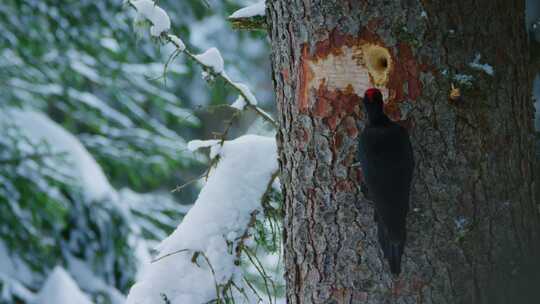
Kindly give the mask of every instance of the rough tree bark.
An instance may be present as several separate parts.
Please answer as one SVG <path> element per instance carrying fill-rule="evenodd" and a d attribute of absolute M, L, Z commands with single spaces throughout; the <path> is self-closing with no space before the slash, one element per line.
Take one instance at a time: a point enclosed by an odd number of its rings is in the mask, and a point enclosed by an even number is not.
<path fill-rule="evenodd" d="M 534 292 L 535 261 L 534 252 L 539 233 L 539 210 L 534 198 L 534 167 L 533 108 L 531 98 L 531 80 L 527 71 L 528 47 L 524 24 L 524 2 L 503 0 L 392 0 L 268 0 L 267 5 L 267 21 L 271 38 L 273 74 L 280 126 L 278 141 L 286 213 L 284 234 L 287 293 L 288 303 L 476 303 L 533 303 L 525 300 Z M 372 207 L 359 190 L 360 170 L 353 166 L 357 137 L 365 120 L 360 97 L 366 88 L 374 85 L 382 89 L 387 101 L 385 112 L 409 128 L 417 162 L 402 275 L 396 279 L 392 278 L 376 241 Z M 461 99 L 451 101 L 449 97 L 452 85 L 460 90 Z"/>

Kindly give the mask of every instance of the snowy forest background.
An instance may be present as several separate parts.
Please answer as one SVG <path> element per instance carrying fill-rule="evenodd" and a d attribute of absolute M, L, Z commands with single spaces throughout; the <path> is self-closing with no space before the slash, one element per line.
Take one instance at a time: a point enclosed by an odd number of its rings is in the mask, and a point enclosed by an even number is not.
<path fill-rule="evenodd" d="M 234 299 L 238 303 L 279 303 L 283 294 L 280 236 L 280 196 L 273 128 L 269 118 L 274 112 L 268 43 L 265 33 L 233 30 L 226 17 L 237 10 L 255 2 L 246 0 L 161 0 L 157 2 L 171 18 L 170 30 L 155 36 L 143 7 L 119 0 L 87 0 L 58 2 L 53 0 L 3 0 L 0 6 L 0 303 L 125 303 L 130 288 L 137 282 L 127 303 L 228 303 Z M 540 3 L 528 0 L 527 19 L 532 48 L 531 57 L 537 68 L 540 55 Z M 540 101 L 540 74 L 537 70 L 532 93 Z M 540 131 L 540 118 L 537 114 L 534 125 Z M 184 42 L 188 52 L 181 53 Z"/>

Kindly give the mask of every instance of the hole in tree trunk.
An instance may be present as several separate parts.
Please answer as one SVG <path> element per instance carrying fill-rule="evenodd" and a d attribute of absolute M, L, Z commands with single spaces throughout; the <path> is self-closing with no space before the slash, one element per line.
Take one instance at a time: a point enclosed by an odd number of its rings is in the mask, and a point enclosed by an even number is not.
<path fill-rule="evenodd" d="M 388 81 L 388 77 L 392 64 L 392 60 L 390 54 L 387 49 L 380 46 L 374 45 L 367 45 L 364 49 L 364 57 L 367 64 L 367 67 L 375 85 L 380 86 L 384 85 Z"/>

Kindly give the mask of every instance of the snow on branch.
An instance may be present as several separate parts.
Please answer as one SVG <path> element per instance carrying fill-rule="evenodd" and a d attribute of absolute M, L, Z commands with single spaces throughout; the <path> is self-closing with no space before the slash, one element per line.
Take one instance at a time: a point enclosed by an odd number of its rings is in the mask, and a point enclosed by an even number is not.
<path fill-rule="evenodd" d="M 243 8 L 236 11 L 231 15 L 230 14 L 229 18 L 245 18 L 257 16 L 264 16 L 266 7 L 265 5 L 265 1 L 261 1 Z"/>
<path fill-rule="evenodd" d="M 218 49 L 214 47 L 213 47 L 200 54 L 195 56 L 198 62 L 199 62 L 203 65 L 208 68 L 211 68 L 213 73 L 219 74 L 224 72 L 224 61 Z"/>
<path fill-rule="evenodd" d="M 177 48 L 177 49 L 179 52 L 183 52 L 186 48 L 185 44 L 184 43 L 178 36 L 171 34 L 169 34 L 168 37 L 171 41 Z"/>
<path fill-rule="evenodd" d="M 166 12 L 162 8 L 158 6 L 151 0 L 136 0 L 134 1 L 130 1 L 130 4 L 134 6 L 140 16 L 148 20 L 152 23 L 150 30 L 151 35 L 155 37 L 159 37 L 163 33 L 169 31 L 171 24 L 170 18 Z"/>
<path fill-rule="evenodd" d="M 241 111 L 244 109 L 247 104 L 244 98 L 240 95 L 239 95 L 235 101 L 231 106 L 232 107 L 237 109 Z"/>
<path fill-rule="evenodd" d="M 274 138 L 251 135 L 247 135 L 230 141 L 225 141 L 220 152 L 220 160 L 210 175 L 195 204 L 175 231 L 158 246 L 158 256 L 143 269 L 142 279 L 133 286 L 128 297 L 127 304 L 147 304 L 162 303 L 165 299 L 172 304 L 209 303 L 227 297 L 227 294 L 241 294 L 247 298 L 246 290 L 250 289 L 241 273 L 238 251 L 242 246 L 254 214 L 262 211 L 261 201 L 267 192 L 278 169 L 276 146 Z M 192 144 L 193 148 L 205 146 L 210 142 Z"/>
<path fill-rule="evenodd" d="M 193 140 L 188 143 L 188 149 L 193 152 L 201 148 L 205 148 L 215 146 L 215 145 L 220 143 L 220 140 Z"/>
<path fill-rule="evenodd" d="M 140 16 L 150 21 L 153 24 L 150 30 L 152 36 L 162 38 L 166 41 L 173 44 L 176 48 L 169 58 L 166 66 L 180 54 L 184 53 L 191 59 L 204 68 L 206 73 L 208 73 L 212 76 L 221 78 L 244 98 L 246 105 L 241 109 L 248 108 L 252 110 L 277 129 L 277 124 L 273 118 L 267 113 L 257 107 L 257 100 L 255 96 L 248 87 L 248 86 L 242 83 L 233 81 L 226 73 L 224 69 L 224 61 L 218 49 L 216 48 L 211 48 L 201 54 L 196 55 L 189 51 L 183 41 L 177 36 L 169 33 L 171 24 L 170 20 L 166 12 L 151 0 L 133 0 L 128 2 L 131 6 L 135 8 Z M 254 4 L 248 12 L 256 15 L 264 14 L 264 2 Z"/>
<path fill-rule="evenodd" d="M 221 140 L 193 140 L 188 143 L 188 149 L 192 152 L 202 148 L 210 148 L 210 158 L 213 159 L 221 152 L 221 147 L 226 139 L 222 138 Z"/>
<path fill-rule="evenodd" d="M 245 107 L 252 110 L 267 122 L 276 128 L 278 126 L 276 122 L 272 117 L 257 106 L 257 99 L 248 87 L 242 83 L 233 81 L 226 73 L 221 67 L 220 63 L 223 60 L 219 52 L 216 48 L 211 48 L 212 52 L 210 53 L 206 52 L 199 55 L 192 54 L 189 50 L 185 49 L 184 52 L 187 56 L 205 68 L 212 67 L 207 71 L 214 76 L 223 79 L 226 83 L 239 92 L 240 96 L 242 96 L 247 103 Z"/>
<path fill-rule="evenodd" d="M 229 21 L 230 20 L 234 28 L 240 29 L 255 30 L 265 30 L 265 11 L 266 7 L 265 5 L 265 1 L 261 1 L 243 8 L 236 11 L 229 16 Z"/>

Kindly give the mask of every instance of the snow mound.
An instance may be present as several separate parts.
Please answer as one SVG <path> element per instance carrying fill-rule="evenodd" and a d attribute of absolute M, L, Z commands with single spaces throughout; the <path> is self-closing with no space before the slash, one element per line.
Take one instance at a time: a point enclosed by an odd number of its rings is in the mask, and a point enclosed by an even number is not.
<path fill-rule="evenodd" d="M 39 293 L 38 293 L 34 304 L 71 304 L 75 303 L 80 304 L 92 304 L 88 297 L 83 293 L 68 273 L 61 267 L 57 266 L 51 273 Z"/>
<path fill-rule="evenodd" d="M 220 153 L 221 158 L 217 166 L 212 172 L 194 205 L 177 229 L 157 247 L 159 254 L 153 263 L 147 264 L 140 281 L 133 286 L 128 296 L 127 304 L 147 304 L 162 303 L 165 296 L 172 304 L 193 304 L 206 303 L 216 298 L 216 284 L 220 285 L 232 279 L 239 287 L 244 284 L 239 275 L 240 269 L 235 263 L 235 248 L 248 226 L 253 211 L 261 209 L 261 200 L 269 185 L 273 174 L 278 168 L 275 138 L 252 135 L 246 135 L 231 141 L 225 141 Z"/>

